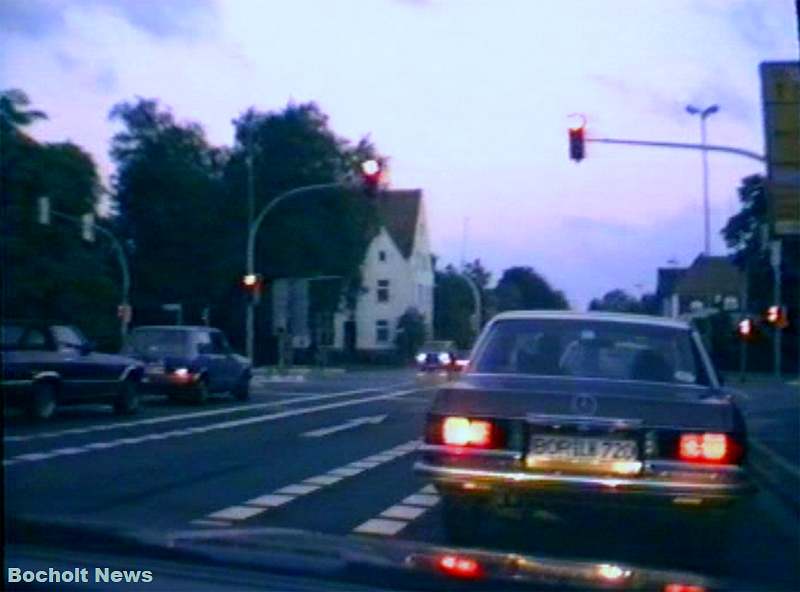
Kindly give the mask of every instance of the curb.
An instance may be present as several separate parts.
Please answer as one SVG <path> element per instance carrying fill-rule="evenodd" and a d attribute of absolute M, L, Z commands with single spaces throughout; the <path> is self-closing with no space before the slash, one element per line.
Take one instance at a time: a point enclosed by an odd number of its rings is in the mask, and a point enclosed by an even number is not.
<path fill-rule="evenodd" d="M 768 489 L 783 501 L 786 506 L 792 509 L 795 513 L 800 514 L 800 468 L 796 467 L 773 451 L 761 441 L 750 439 L 750 466 L 758 480 Z"/>

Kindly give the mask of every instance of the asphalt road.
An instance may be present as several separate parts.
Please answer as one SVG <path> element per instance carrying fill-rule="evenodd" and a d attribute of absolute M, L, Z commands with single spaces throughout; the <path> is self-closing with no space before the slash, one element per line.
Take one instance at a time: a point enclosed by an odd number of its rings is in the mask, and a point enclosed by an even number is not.
<path fill-rule="evenodd" d="M 54 420 L 36 426 L 19 417 L 6 417 L 4 438 L 5 516 L 67 517 L 126 526 L 161 529 L 218 528 L 229 526 L 278 526 L 343 535 L 400 538 L 437 543 L 449 543 L 441 525 L 440 501 L 429 483 L 411 473 L 414 452 L 433 391 L 419 388 L 409 371 L 378 371 L 337 375 L 284 383 L 255 378 L 251 400 L 242 404 L 220 397 L 202 408 L 149 399 L 139 414 L 121 419 L 102 406 L 62 409 Z M 483 529 L 476 545 L 505 550 L 686 569 L 763 583 L 769 588 L 800 589 L 800 550 L 798 515 L 770 488 L 760 489 L 751 515 L 735 533 L 730 556 L 718 556 L 714 549 L 687 552 L 681 533 L 654 533 L 643 525 L 617 524 L 614 529 L 566 526 L 558 515 L 544 514 L 522 525 L 512 514 Z M 770 405 L 755 405 L 761 412 Z"/>

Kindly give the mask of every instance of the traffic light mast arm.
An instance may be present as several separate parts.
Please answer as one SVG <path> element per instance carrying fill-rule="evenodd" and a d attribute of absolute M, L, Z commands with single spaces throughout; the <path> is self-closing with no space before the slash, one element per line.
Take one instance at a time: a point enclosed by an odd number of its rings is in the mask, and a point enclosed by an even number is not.
<path fill-rule="evenodd" d="M 96 223 L 92 222 L 92 227 L 103 235 L 108 238 L 118 260 L 122 275 L 122 305 L 129 305 L 130 281 L 130 272 L 127 257 L 120 241 L 113 233 Z M 53 210 L 49 214 L 54 217 L 63 219 L 78 224 L 83 224 L 82 219 Z"/>
<path fill-rule="evenodd" d="M 760 154 L 747 150 L 739 148 L 719 145 L 684 143 L 652 141 L 604 138 L 594 138 L 586 137 L 583 141 L 598 143 L 630 145 L 668 148 L 689 149 L 705 151 L 730 153 L 749 158 L 764 163 L 766 162 L 766 157 Z"/>
<path fill-rule="evenodd" d="M 247 274 L 253 274 L 255 267 L 255 240 L 260 226 L 267 214 L 275 208 L 281 203 L 291 198 L 304 193 L 320 190 L 344 187 L 346 183 L 340 182 L 325 183 L 309 185 L 296 188 L 281 194 L 264 206 L 249 228 L 247 250 Z"/>

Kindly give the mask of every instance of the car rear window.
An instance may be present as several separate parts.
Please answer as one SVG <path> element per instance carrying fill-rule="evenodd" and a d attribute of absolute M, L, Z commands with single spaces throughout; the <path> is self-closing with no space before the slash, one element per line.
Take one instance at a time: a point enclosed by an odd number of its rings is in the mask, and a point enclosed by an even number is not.
<path fill-rule="evenodd" d="M 558 319 L 517 319 L 499 321 L 492 326 L 475 356 L 475 371 L 482 373 L 495 373 L 606 379 L 708 385 L 708 380 L 689 330 L 641 323 Z"/>
<path fill-rule="evenodd" d="M 148 356 L 183 356 L 189 352 L 187 332 L 182 330 L 158 329 L 137 329 L 132 332 L 128 340 L 125 352 Z"/>

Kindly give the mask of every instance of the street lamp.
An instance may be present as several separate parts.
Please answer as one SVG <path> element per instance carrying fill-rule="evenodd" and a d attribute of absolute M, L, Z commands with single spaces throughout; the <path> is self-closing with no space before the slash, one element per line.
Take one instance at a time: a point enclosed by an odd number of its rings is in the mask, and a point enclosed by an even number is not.
<path fill-rule="evenodd" d="M 708 154 L 707 150 L 703 149 L 702 154 L 703 180 L 703 197 L 704 219 L 704 253 L 706 256 L 710 255 L 710 211 L 708 191 Z M 705 147 L 707 142 L 706 119 L 711 115 L 719 111 L 719 106 L 715 104 L 703 109 L 688 105 L 685 110 L 691 115 L 696 115 L 700 117 L 701 146 Z"/>

